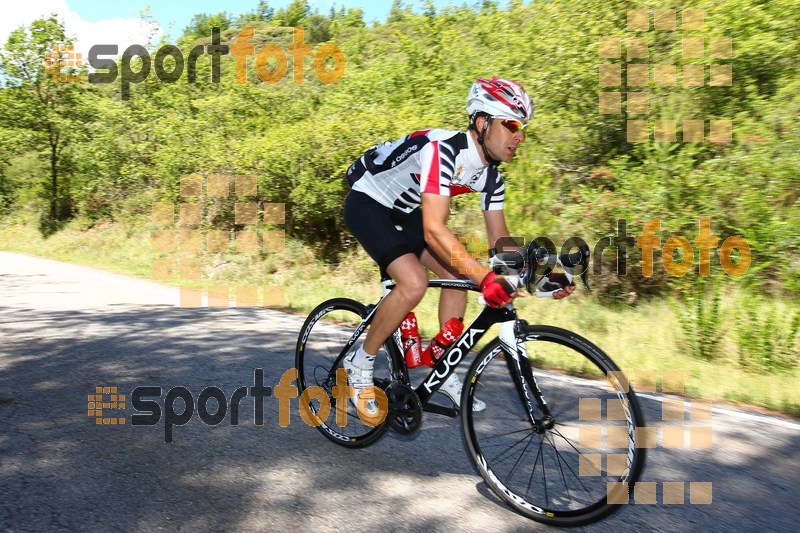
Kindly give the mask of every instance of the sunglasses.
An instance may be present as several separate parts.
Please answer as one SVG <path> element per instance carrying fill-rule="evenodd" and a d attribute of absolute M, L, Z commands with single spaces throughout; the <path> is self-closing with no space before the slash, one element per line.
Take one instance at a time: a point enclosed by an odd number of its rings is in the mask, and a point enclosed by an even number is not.
<path fill-rule="evenodd" d="M 518 120 L 504 119 L 500 119 L 502 125 L 512 133 L 515 133 L 523 130 L 527 127 L 528 123 L 523 123 Z"/>

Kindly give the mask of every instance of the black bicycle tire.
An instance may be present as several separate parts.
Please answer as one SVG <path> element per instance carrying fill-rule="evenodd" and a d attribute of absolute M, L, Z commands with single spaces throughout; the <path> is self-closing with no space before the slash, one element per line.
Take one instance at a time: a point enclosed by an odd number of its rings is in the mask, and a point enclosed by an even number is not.
<path fill-rule="evenodd" d="M 298 393 L 301 394 L 309 386 L 314 385 L 307 383 L 304 364 L 305 349 L 313 327 L 328 313 L 336 311 L 348 311 L 356 314 L 363 319 L 367 317 L 367 309 L 365 305 L 355 300 L 347 298 L 334 298 L 319 304 L 307 317 L 300 331 L 295 350 L 295 365 L 298 372 Z M 389 426 L 388 416 L 384 421 L 363 435 L 355 437 L 348 437 L 340 433 L 324 422 L 316 427 L 325 437 L 338 445 L 348 448 L 362 448 L 374 443 L 385 433 Z"/>
<path fill-rule="evenodd" d="M 623 504 L 609 504 L 606 497 L 583 509 L 555 512 L 551 509 L 535 511 L 517 501 L 525 499 L 507 489 L 492 472 L 476 441 L 471 408 L 475 390 L 480 380 L 479 369 L 482 373 L 491 360 L 490 355 L 492 359 L 504 351 L 498 337 L 483 348 L 471 365 L 467 375 L 461 400 L 462 432 L 469 455 L 474 466 L 491 490 L 517 513 L 544 524 L 565 527 L 585 525 L 602 519 L 619 509 Z M 540 340 L 555 342 L 572 349 L 590 360 L 599 368 L 607 372 L 620 372 L 619 367 L 598 347 L 584 338 L 565 329 L 549 326 L 534 325 L 524 327 L 519 335 L 528 340 L 535 336 Z M 627 480 L 630 494 L 643 471 L 646 453 L 644 448 L 634 448 L 634 457 Z M 645 427 L 645 422 L 640 405 L 633 388 L 629 387 L 626 395 L 633 419 L 635 427 Z M 547 390 L 542 391 L 547 396 Z"/>

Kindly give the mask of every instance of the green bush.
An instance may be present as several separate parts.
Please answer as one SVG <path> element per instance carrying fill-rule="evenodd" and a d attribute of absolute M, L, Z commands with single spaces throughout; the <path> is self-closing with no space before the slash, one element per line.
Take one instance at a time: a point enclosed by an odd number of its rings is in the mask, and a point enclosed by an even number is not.
<path fill-rule="evenodd" d="M 736 322 L 737 328 L 737 341 L 740 367 L 751 371 L 763 373 L 784 371 L 796 368 L 800 362 L 800 346 L 797 345 L 800 332 L 800 309 L 786 314 L 781 314 L 772 301 L 759 297 L 750 297 L 742 298 Z"/>
<path fill-rule="evenodd" d="M 725 333 L 723 325 L 724 317 L 721 308 L 721 296 L 722 292 L 720 284 L 708 278 L 699 277 L 687 293 L 680 297 L 679 303 L 675 302 L 674 306 L 683 335 L 683 341 L 692 356 L 707 361 L 714 360 L 718 357 L 720 342 Z"/>

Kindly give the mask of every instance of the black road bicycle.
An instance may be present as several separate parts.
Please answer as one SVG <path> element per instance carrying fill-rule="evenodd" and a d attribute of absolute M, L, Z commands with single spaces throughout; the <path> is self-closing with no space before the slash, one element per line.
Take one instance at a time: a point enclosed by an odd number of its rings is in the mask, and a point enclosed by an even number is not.
<path fill-rule="evenodd" d="M 334 298 L 319 305 L 306 319 L 298 339 L 295 358 L 300 391 L 317 386 L 327 395 L 330 416 L 323 420 L 327 407 L 319 402 L 319 395 L 307 395 L 309 412 L 320 415 L 318 429 L 335 444 L 351 448 L 365 447 L 377 441 L 390 427 L 404 436 L 420 429 L 424 411 L 461 418 L 466 448 L 478 472 L 493 492 L 515 511 L 534 520 L 555 526 L 575 526 L 598 521 L 627 502 L 644 465 L 645 449 L 636 446 L 637 429 L 646 426 L 637 398 L 618 366 L 598 347 L 575 333 L 556 327 L 529 324 L 518 317 L 512 303 L 501 310 L 486 306 L 417 386 L 412 386 L 398 331 L 384 343 L 385 356 L 375 360 L 375 385 L 383 390 L 388 400 L 388 413 L 381 423 L 371 424 L 360 419 L 352 401 L 336 402 L 337 369 L 368 328 L 381 301 L 369 306 L 348 298 Z M 501 265 L 518 286 L 543 288 L 556 264 L 561 264 L 571 284 L 573 269 L 580 267 L 585 288 L 589 257 L 588 247 L 572 254 L 556 255 L 532 243 L 521 251 L 494 256 L 493 266 Z M 467 372 L 460 406 L 444 406 L 431 401 L 440 386 L 446 381 L 491 326 L 499 323 L 499 335 L 478 353 Z M 429 287 L 480 290 L 474 283 L 464 280 L 429 280 Z M 472 411 L 473 399 L 479 397 L 486 405 L 485 411 Z M 340 426 L 334 415 L 337 409 L 347 413 L 346 423 Z M 384 296 L 393 288 L 392 280 L 383 280 Z"/>

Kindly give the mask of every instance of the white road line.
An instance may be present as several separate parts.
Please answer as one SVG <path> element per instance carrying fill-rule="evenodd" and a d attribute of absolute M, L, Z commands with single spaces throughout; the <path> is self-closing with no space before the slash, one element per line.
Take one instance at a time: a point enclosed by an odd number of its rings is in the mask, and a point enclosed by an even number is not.
<path fill-rule="evenodd" d="M 789 429 L 800 430 L 800 423 L 775 415 L 747 412 L 743 410 L 729 407 L 714 406 L 712 401 L 712 414 L 723 415 L 758 421 L 775 425 Z M 583 385 L 592 385 L 598 388 L 606 389 L 605 383 L 598 380 L 590 380 L 573 376 L 566 376 L 555 373 L 548 373 L 550 378 L 576 383 Z M 660 402 L 667 400 L 684 400 L 684 407 L 691 403 L 691 399 L 687 399 L 670 395 L 663 395 L 659 396 L 647 393 L 637 392 L 637 397 Z"/>
<path fill-rule="evenodd" d="M 736 408 L 712 406 L 712 414 L 718 414 L 759 421 L 776 425 L 789 429 L 800 430 L 800 424 L 775 415 L 755 413 L 750 413 Z M 637 392 L 638 397 L 662 402 L 666 399 L 677 400 L 684 400 L 684 407 L 692 401 L 673 396 L 656 396 L 649 394 Z"/>

